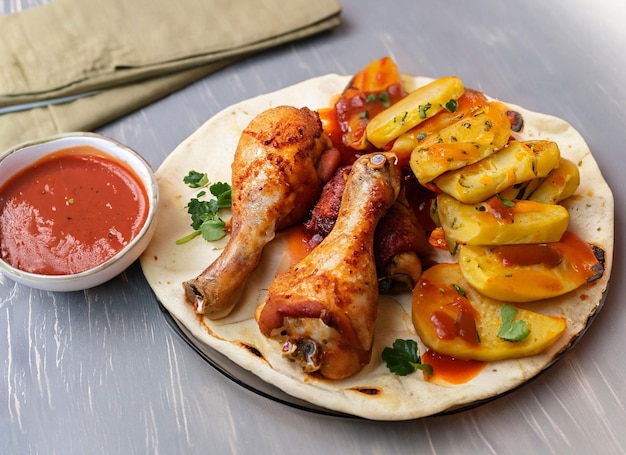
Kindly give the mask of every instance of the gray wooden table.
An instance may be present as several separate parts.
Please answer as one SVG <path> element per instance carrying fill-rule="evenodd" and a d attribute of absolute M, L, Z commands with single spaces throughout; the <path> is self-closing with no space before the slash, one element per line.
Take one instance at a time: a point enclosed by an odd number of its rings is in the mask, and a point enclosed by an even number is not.
<path fill-rule="evenodd" d="M 139 151 L 155 168 L 182 141 L 212 115 L 235 102 L 328 72 L 352 73 L 373 59 L 390 54 L 404 72 L 429 76 L 459 75 L 467 86 L 481 89 L 493 96 L 567 119 L 584 135 L 616 197 L 616 246 L 613 279 L 605 306 L 576 348 L 535 381 L 493 402 L 462 413 L 407 422 L 383 423 L 331 418 L 293 409 L 249 392 L 214 370 L 169 327 L 137 263 L 104 286 L 83 292 L 49 293 L 30 289 L 0 278 L 0 452 L 8 454 L 172 454 L 229 453 L 318 454 L 353 453 L 376 454 L 411 453 L 453 454 L 484 453 L 626 453 L 626 290 L 624 282 L 624 219 L 626 119 L 626 3 L 607 0 L 447 1 L 421 0 L 387 1 L 342 0 L 343 24 L 336 31 L 251 57 L 99 130 Z M 0 14 L 19 11 L 45 2 L 36 0 L 0 0 Z"/>

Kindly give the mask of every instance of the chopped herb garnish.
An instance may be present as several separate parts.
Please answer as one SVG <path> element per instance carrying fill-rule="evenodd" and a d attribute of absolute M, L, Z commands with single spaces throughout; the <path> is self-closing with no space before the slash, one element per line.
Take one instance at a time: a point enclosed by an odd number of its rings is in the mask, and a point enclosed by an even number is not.
<path fill-rule="evenodd" d="M 383 91 L 377 95 L 374 93 L 369 93 L 366 98 L 365 101 L 367 103 L 371 103 L 376 101 L 380 101 L 382 103 L 383 107 L 388 108 L 391 104 L 388 93 L 385 91 Z"/>
<path fill-rule="evenodd" d="M 427 137 L 427 134 L 423 132 L 422 132 L 418 134 L 417 138 L 418 140 L 422 140 Z"/>
<path fill-rule="evenodd" d="M 421 105 L 418 107 L 419 111 L 419 117 L 423 119 L 425 119 L 427 116 L 427 111 L 431 108 L 431 104 L 429 103 L 425 104 L 427 105 Z"/>
<path fill-rule="evenodd" d="M 220 209 L 231 207 L 232 201 L 232 194 L 231 187 L 228 183 L 218 182 L 209 185 L 208 177 L 206 174 L 195 171 L 191 171 L 183 180 L 190 188 L 200 188 L 208 185 L 209 192 L 214 197 L 210 199 L 201 199 L 208 194 L 205 190 L 199 191 L 195 197 L 190 199 L 186 207 L 188 212 L 191 216 L 191 225 L 193 232 L 177 240 L 176 244 L 183 244 L 200 235 L 207 241 L 213 241 L 221 239 L 226 235 L 225 228 L 225 223 L 218 214 Z"/>
<path fill-rule="evenodd" d="M 505 207 L 511 208 L 515 207 L 515 202 L 511 200 L 506 199 L 502 198 L 499 194 L 497 195 L 499 199 Z"/>
<path fill-rule="evenodd" d="M 525 321 L 521 320 L 513 321 L 518 311 L 515 307 L 505 304 L 500 308 L 500 313 L 502 324 L 498 333 L 497 336 L 502 339 L 511 342 L 518 342 L 524 340 L 530 333 Z"/>
<path fill-rule="evenodd" d="M 413 340 L 396 339 L 391 347 L 384 348 L 382 352 L 382 358 L 391 372 L 401 376 L 405 376 L 419 369 L 424 371 L 431 376 L 433 374 L 432 365 L 422 364 L 418 351 L 417 342 Z"/>
<path fill-rule="evenodd" d="M 402 118 L 398 119 L 395 115 L 393 118 L 393 123 L 397 123 L 404 124 L 405 121 L 408 116 L 408 112 L 406 110 L 403 114 Z"/>
<path fill-rule="evenodd" d="M 456 284 L 454 284 L 452 285 L 456 292 L 461 296 L 465 296 L 466 294 L 464 290 L 458 285 Z"/>
<path fill-rule="evenodd" d="M 379 101 L 381 101 L 381 102 L 385 108 L 391 107 L 390 106 L 391 104 L 388 93 L 385 91 L 378 96 Z"/>
<path fill-rule="evenodd" d="M 208 177 L 206 173 L 201 173 L 193 170 L 188 173 L 188 175 L 183 178 L 183 182 L 191 188 L 200 188 L 206 186 L 208 183 Z"/>
<path fill-rule="evenodd" d="M 456 99 L 452 99 L 445 103 L 443 107 L 448 111 L 451 112 L 456 112 L 459 106 L 458 102 Z"/>

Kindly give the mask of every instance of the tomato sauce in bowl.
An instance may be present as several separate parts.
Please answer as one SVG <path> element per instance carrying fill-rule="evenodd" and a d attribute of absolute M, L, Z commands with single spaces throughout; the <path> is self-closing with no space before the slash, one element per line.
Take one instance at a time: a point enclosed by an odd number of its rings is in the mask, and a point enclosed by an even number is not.
<path fill-rule="evenodd" d="M 152 168 L 139 154 L 123 144 L 95 133 L 68 133 L 16 146 L 0 156 L 0 272 L 15 281 L 39 289 L 54 291 L 70 291 L 86 289 L 102 284 L 122 272 L 144 252 L 156 229 L 156 213 L 159 202 L 158 185 Z"/>
<path fill-rule="evenodd" d="M 75 274 L 92 268 L 104 262 L 119 252 L 137 235 L 147 218 L 148 204 L 146 191 L 136 174 L 122 162 L 91 146 L 77 146 L 58 151 L 44 157 L 11 178 L 0 190 L 0 253 L 2 258 L 12 266 L 27 272 L 51 275 Z"/>

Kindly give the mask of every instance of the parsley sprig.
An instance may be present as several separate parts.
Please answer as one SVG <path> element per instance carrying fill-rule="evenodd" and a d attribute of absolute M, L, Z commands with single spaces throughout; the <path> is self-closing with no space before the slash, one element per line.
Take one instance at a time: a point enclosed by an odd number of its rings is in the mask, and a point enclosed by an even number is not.
<path fill-rule="evenodd" d="M 506 304 L 501 307 L 500 312 L 502 323 L 497 336 L 502 339 L 511 342 L 518 342 L 524 340 L 530 333 L 525 321 L 519 320 L 513 321 L 518 311 L 515 307 Z"/>
<path fill-rule="evenodd" d="M 382 352 L 382 358 L 385 362 L 389 370 L 393 373 L 400 376 L 405 376 L 419 369 L 424 371 L 431 376 L 433 372 L 431 365 L 421 363 L 421 359 L 418 353 L 417 341 L 411 340 L 396 339 L 391 347 L 384 348 Z"/>
<path fill-rule="evenodd" d="M 188 213 L 191 217 L 191 225 L 193 232 L 177 240 L 176 244 L 180 245 L 188 242 L 194 238 L 200 235 L 207 241 L 214 241 L 223 238 L 226 234 L 225 227 L 225 223 L 218 214 L 219 210 L 223 208 L 230 208 L 232 204 L 232 194 L 231 187 L 228 183 L 220 182 L 210 184 L 207 174 L 192 170 L 183 178 L 183 182 L 191 188 L 200 189 L 205 187 L 214 198 L 206 199 L 207 191 L 203 189 L 197 193 L 196 197 L 191 198 L 186 207 Z"/>

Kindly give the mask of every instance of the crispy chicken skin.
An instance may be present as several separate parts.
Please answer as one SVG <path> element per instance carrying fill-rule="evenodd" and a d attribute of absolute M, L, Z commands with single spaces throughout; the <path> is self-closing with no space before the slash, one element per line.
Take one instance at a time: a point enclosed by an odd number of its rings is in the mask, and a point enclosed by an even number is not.
<path fill-rule="evenodd" d="M 326 379 L 339 379 L 348 377 L 360 371 L 370 358 L 378 306 L 378 286 L 373 248 L 374 234 L 377 223 L 397 197 L 400 189 L 400 173 L 395 163 L 395 155 L 376 153 L 361 157 L 354 164 L 347 180 L 336 222 L 328 236 L 302 260 L 284 273 L 278 275 L 270 284 L 267 297 L 257 308 L 255 316 L 262 334 L 282 342 L 283 353 L 301 365 L 304 371 L 310 373 L 316 371 Z"/>
<path fill-rule="evenodd" d="M 324 185 L 320 198 L 311 212 L 311 215 L 305 224 L 306 231 L 313 237 L 312 242 L 316 244 L 329 234 L 333 227 L 336 219 L 338 215 L 342 196 L 346 181 L 351 169 L 350 165 L 340 167 L 332 178 Z"/>
<path fill-rule="evenodd" d="M 422 272 L 422 258 L 428 256 L 432 249 L 428 241 L 428 237 L 413 212 L 406 198 L 403 186 L 396 201 L 388 210 L 377 226 L 374 243 L 374 251 L 379 281 L 379 292 L 387 293 L 412 291 Z M 307 232 L 311 237 L 311 247 L 317 245 L 332 229 L 338 214 L 342 195 L 347 177 L 350 172 L 350 166 L 343 166 L 338 169 L 333 177 L 325 184 L 320 197 L 304 225 Z"/>
<path fill-rule="evenodd" d="M 326 168 L 339 161 L 323 157 L 331 148 L 331 142 L 323 132 L 321 122 L 317 113 L 306 108 L 299 109 L 291 106 L 279 106 L 263 112 L 254 118 L 243 132 L 237 147 L 232 165 L 232 204 L 231 235 L 225 248 L 217 259 L 198 276 L 183 283 L 186 298 L 198 313 L 213 319 L 225 317 L 232 311 L 249 276 L 259 264 L 264 246 L 275 237 L 275 232 L 303 220 L 318 197 L 324 184 L 323 176 L 333 173 Z"/>

